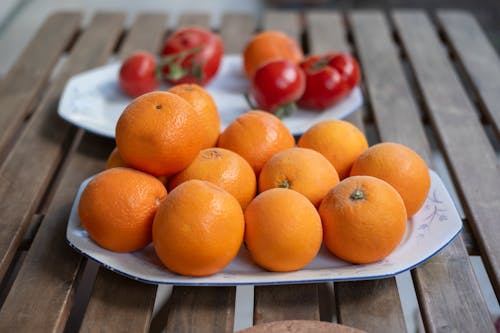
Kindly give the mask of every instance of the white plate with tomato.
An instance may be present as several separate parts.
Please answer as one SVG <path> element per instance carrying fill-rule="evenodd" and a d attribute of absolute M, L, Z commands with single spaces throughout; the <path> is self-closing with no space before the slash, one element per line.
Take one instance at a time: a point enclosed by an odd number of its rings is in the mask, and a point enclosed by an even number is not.
<path fill-rule="evenodd" d="M 191 277 L 175 274 L 163 266 L 156 254 L 152 244 L 139 251 L 128 253 L 112 252 L 101 247 L 93 241 L 80 223 L 78 209 L 81 193 L 91 179 L 88 179 L 81 184 L 71 210 L 66 233 L 67 242 L 79 252 L 103 265 L 110 270 L 142 282 L 158 284 L 225 286 L 247 284 L 264 285 L 332 281 L 347 281 L 375 279 L 389 277 L 418 266 L 436 254 L 457 236 L 462 227 L 462 222 L 450 196 L 440 178 L 434 171 L 430 170 L 431 184 L 428 196 L 421 209 L 407 221 L 406 232 L 400 244 L 389 256 L 375 263 L 358 265 L 349 263 L 334 256 L 323 246 L 313 260 L 304 268 L 296 271 L 284 273 L 266 271 L 258 266 L 252 261 L 246 248 L 242 246 L 237 256 L 221 272 L 205 277 Z"/>
<path fill-rule="evenodd" d="M 80 73 L 69 80 L 60 99 L 58 113 L 62 118 L 75 125 L 97 134 L 112 138 L 115 138 L 115 124 L 124 109 L 133 99 L 126 95 L 119 86 L 118 75 L 121 65 L 120 61 L 111 64 Z M 250 83 L 243 73 L 242 60 L 240 55 L 225 55 L 222 59 L 217 75 L 205 87 L 215 100 L 221 119 L 221 131 L 240 114 L 247 112 L 250 108 L 245 97 L 250 88 Z M 308 128 L 317 122 L 328 119 L 342 119 L 356 111 L 363 103 L 363 96 L 358 86 L 349 95 L 331 107 L 321 111 L 308 110 L 299 107 L 290 115 L 284 117 L 281 119 L 294 135 L 300 135 Z M 160 85 L 160 90 L 166 90 L 170 88 L 167 84 Z"/>

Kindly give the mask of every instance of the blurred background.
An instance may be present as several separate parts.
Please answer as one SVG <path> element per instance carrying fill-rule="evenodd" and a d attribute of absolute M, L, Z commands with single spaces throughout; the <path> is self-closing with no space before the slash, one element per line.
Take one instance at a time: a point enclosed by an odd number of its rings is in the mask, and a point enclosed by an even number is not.
<path fill-rule="evenodd" d="M 190 11 L 211 13 L 213 27 L 218 26 L 222 12 L 241 12 L 252 13 L 259 17 L 266 8 L 296 10 L 305 10 L 313 8 L 332 8 L 340 10 L 375 8 L 387 10 L 394 8 L 420 8 L 426 10 L 430 10 L 438 8 L 452 8 L 468 10 L 474 14 L 487 34 L 491 42 L 500 50 L 500 0 L 494 0 L 329 0 L 249 0 L 243 1 L 221 0 L 200 0 L 196 1 L 176 0 L 109 0 L 105 1 L 95 0 L 1 0 L 0 11 L 0 76 L 4 75 L 16 57 L 33 35 L 33 34 L 49 13 L 57 9 L 64 10 L 79 10 L 84 12 L 84 23 L 88 20 L 96 10 L 120 10 L 128 13 L 128 23 L 132 21 L 138 11 L 160 11 L 169 13 L 169 25 L 174 25 L 179 14 Z"/>

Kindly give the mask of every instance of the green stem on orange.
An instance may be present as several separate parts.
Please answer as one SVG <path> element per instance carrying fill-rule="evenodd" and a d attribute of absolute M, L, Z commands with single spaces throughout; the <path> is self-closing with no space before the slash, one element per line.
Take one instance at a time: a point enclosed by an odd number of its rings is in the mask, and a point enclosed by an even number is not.
<path fill-rule="evenodd" d="M 278 188 L 285 188 L 289 189 L 291 186 L 290 180 L 286 179 L 282 181 L 278 184 Z"/>
<path fill-rule="evenodd" d="M 350 198 L 353 201 L 363 200 L 366 199 L 366 195 L 364 191 L 362 189 L 358 188 L 351 193 Z"/>

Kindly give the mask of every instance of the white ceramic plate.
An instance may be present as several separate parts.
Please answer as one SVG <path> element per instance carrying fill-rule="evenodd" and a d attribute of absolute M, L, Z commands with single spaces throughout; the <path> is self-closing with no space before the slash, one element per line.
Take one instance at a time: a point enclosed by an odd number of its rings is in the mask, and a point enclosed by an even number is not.
<path fill-rule="evenodd" d="M 367 280 L 392 276 L 417 266 L 430 258 L 447 245 L 461 230 L 462 222 L 449 194 L 438 175 L 431 170 L 431 187 L 428 198 L 421 209 L 413 218 L 409 219 L 406 233 L 401 243 L 393 253 L 383 260 L 372 264 L 356 265 L 345 262 L 332 255 L 323 247 L 313 261 L 302 270 L 285 273 L 274 273 L 263 270 L 252 262 L 246 249 L 242 247 L 237 257 L 221 272 L 211 276 L 198 278 L 181 276 L 167 270 L 158 259 L 151 244 L 143 250 L 131 253 L 116 253 L 101 248 L 89 238 L 87 233 L 80 224 L 77 209 L 81 193 L 90 180 L 89 178 L 81 184 L 71 211 L 67 229 L 67 240 L 72 247 L 111 270 L 140 281 L 157 284 L 196 285 L 282 284 L 329 281 Z"/>
<path fill-rule="evenodd" d="M 72 77 L 65 87 L 59 103 L 59 115 L 70 123 L 100 135 L 114 138 L 116 122 L 124 109 L 132 100 L 121 91 L 117 81 L 120 63 L 115 63 L 84 72 Z M 221 131 L 239 115 L 248 111 L 249 107 L 244 97 L 244 93 L 248 91 L 249 83 L 242 71 L 241 57 L 237 55 L 228 55 L 223 58 L 221 66 L 217 75 L 205 88 L 211 93 L 217 105 L 221 119 Z M 300 108 L 291 115 L 283 119 L 284 123 L 295 136 L 301 134 L 312 125 L 324 119 L 342 119 L 355 111 L 363 104 L 363 98 L 360 90 L 357 86 L 350 95 L 334 106 L 321 112 L 307 111 Z M 167 90 L 168 86 L 159 87 L 163 90 Z"/>

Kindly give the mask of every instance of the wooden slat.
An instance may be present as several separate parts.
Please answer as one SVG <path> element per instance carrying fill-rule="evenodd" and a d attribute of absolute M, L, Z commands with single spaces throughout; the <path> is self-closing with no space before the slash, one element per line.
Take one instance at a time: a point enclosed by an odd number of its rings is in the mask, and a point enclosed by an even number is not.
<path fill-rule="evenodd" d="M 496 155 L 481 125 L 477 115 L 458 77 L 449 61 L 444 48 L 440 43 L 428 17 L 422 12 L 414 12 L 396 11 L 394 18 L 415 73 L 438 137 L 442 145 L 458 190 L 462 198 L 467 217 L 480 248 L 481 254 L 497 296 L 500 299 L 500 234 L 497 221 L 500 214 L 500 199 L 497 192 L 500 187 L 500 174 Z"/>
<path fill-rule="evenodd" d="M 234 287 L 178 287 L 173 287 L 173 291 L 169 301 L 169 315 L 166 328 L 166 332 L 191 332 L 195 333 L 212 332 L 232 332 L 234 324 L 234 311 L 236 291 Z"/>
<path fill-rule="evenodd" d="M 301 21 L 301 17 L 299 13 L 295 11 L 283 11 L 269 10 L 264 13 L 264 30 L 278 30 L 283 32 L 296 40 L 301 44 L 301 36 L 303 29 Z"/>
<path fill-rule="evenodd" d="M 233 332 L 234 312 L 236 289 L 235 287 L 212 287 L 208 288 L 196 287 L 176 287 L 173 288 L 172 295 L 168 303 L 169 308 L 167 322 L 167 332 Z M 185 14 L 180 17 L 179 22 L 179 26 L 195 25 L 209 28 L 210 19 L 209 15 L 201 14 Z"/>
<path fill-rule="evenodd" d="M 334 284 L 338 318 L 339 322 L 371 332 L 385 332 L 389 331 L 402 332 L 406 330 L 395 278 L 388 278 L 377 284 L 372 281 L 362 281 Z M 307 35 L 311 53 L 325 53 L 330 51 L 352 52 L 346 40 L 346 30 L 344 26 L 343 17 L 337 12 L 318 12 L 314 11 L 306 14 Z M 362 110 L 358 111 L 346 119 L 363 130 L 362 117 Z M 367 294 L 367 290 L 372 291 Z"/>
<path fill-rule="evenodd" d="M 299 319 L 310 320 L 319 320 L 319 301 L 317 284 L 305 284 L 301 285 L 258 286 L 255 287 L 254 316 L 254 324 L 257 324 L 275 321 Z"/>
<path fill-rule="evenodd" d="M 58 13 L 49 17 L 38 31 L 19 57 L 15 64 L 0 82 L 0 160 L 6 146 L 18 130 L 23 120 L 29 112 L 34 100 L 41 91 L 59 57 L 77 31 L 81 17 L 78 13 Z"/>
<path fill-rule="evenodd" d="M 164 34 L 167 28 L 167 15 L 155 13 L 143 13 L 138 15 L 130 29 L 120 49 L 119 56 L 121 59 L 125 59 L 129 55 L 138 50 L 144 50 L 155 54 L 158 52 L 164 37 Z"/>
<path fill-rule="evenodd" d="M 254 292 L 254 324 L 272 321 L 290 319 L 302 319 L 319 320 L 319 309 L 318 284 L 306 284 L 308 285 L 256 286 Z M 300 25 L 299 14 L 292 12 L 279 12 L 269 11 L 265 13 L 264 30 L 281 30 L 300 43 L 300 36 L 302 28 Z"/>
<path fill-rule="evenodd" d="M 248 41 L 248 38 L 253 34 L 256 29 L 256 19 L 253 15 L 247 14 L 241 14 L 231 13 L 223 15 L 220 30 L 221 37 L 224 45 L 224 52 L 227 54 L 238 54 L 242 53 L 245 46 Z"/>
<path fill-rule="evenodd" d="M 55 81 L 51 84 L 45 96 L 0 170 L 0 177 L 2 185 L 0 189 L 0 278 L 2 277 L 35 209 L 40 201 L 44 192 L 64 153 L 64 141 L 70 132 L 70 126 L 57 116 L 57 102 L 63 88 L 69 77 L 85 69 L 91 68 L 104 63 L 113 48 L 121 29 L 123 15 L 113 14 L 100 14 L 95 17 L 89 29 L 82 35 Z"/>
<path fill-rule="evenodd" d="M 179 29 L 181 27 L 192 26 L 197 26 L 205 28 L 210 28 L 210 17 L 208 14 L 202 13 L 194 13 L 188 12 L 190 13 L 184 13 L 179 16 L 179 20 L 177 25 Z"/>
<path fill-rule="evenodd" d="M 376 11 L 358 11 L 349 17 L 362 64 L 366 84 L 378 129 L 382 141 L 393 141 L 402 143 L 413 148 L 430 164 L 431 160 L 430 148 L 420 118 L 417 106 L 405 77 L 397 49 L 393 43 L 388 25 L 383 15 Z M 489 315 L 483 301 L 462 241 L 458 239 L 430 261 L 412 272 L 415 280 L 426 326 L 432 330 L 438 329 L 434 324 L 430 324 L 430 317 L 437 318 L 442 323 L 451 323 L 452 327 L 472 330 L 477 321 L 483 321 Z M 457 292 L 457 288 L 469 290 L 466 296 L 467 300 L 462 299 Z M 462 303 L 472 312 L 466 316 L 461 315 Z M 471 313 L 477 317 L 471 319 Z M 453 258 L 453 260 L 447 260 L 443 258 Z M 458 308 L 455 304 L 461 304 Z"/>
<path fill-rule="evenodd" d="M 81 327 L 80 332 L 98 332 L 104 330 L 110 332 L 148 332 L 149 330 L 151 315 L 154 304 L 157 286 L 136 281 L 126 277 L 121 276 L 102 267 L 100 267 L 94 286 L 92 297 L 86 310 L 84 320 Z"/>
<path fill-rule="evenodd" d="M 98 272 L 92 293 L 81 326 L 81 332 L 93 332 L 103 327 L 112 332 L 147 332 L 149 329 L 156 291 L 156 286 L 134 281 L 109 272 L 105 268 L 101 267 Z M 136 50 L 141 49 L 155 54 L 158 50 L 164 35 L 166 28 L 167 16 L 160 14 L 144 14 L 138 16 L 125 39 L 119 53 L 119 58 L 123 59 Z"/>
<path fill-rule="evenodd" d="M 500 134 L 500 60 L 498 55 L 494 48 L 487 38 L 472 14 L 456 10 L 443 10 L 438 12 L 437 16 L 446 37 L 473 86 L 486 113 L 489 117 L 496 132 L 497 138 Z"/>
<path fill-rule="evenodd" d="M 406 332 L 406 329 L 395 279 L 393 278 L 388 278 L 359 282 L 344 282 L 335 284 L 335 295 L 338 307 L 338 321 L 345 325 L 365 330 L 368 332 Z"/>
<path fill-rule="evenodd" d="M 68 216 L 75 193 L 81 181 L 103 166 L 104 154 L 109 153 L 109 145 L 104 153 L 107 141 L 94 139 L 81 146 L 68 162 L 67 169 L 72 172 L 64 173 L 45 218 L 42 222 L 21 269 L 0 312 L 0 332 L 47 331 L 59 332 L 63 330 L 73 299 L 74 283 L 82 258 L 67 246 L 65 239 L 65 234 Z M 5 168 L 1 170 L 2 184 L 8 184 L 2 179 L 11 179 L 10 191 L 0 193 L 2 203 L 11 203 L 0 211 L 3 230 L 8 230 L 12 234 L 2 233 L 2 258 L 4 266 L 8 263 L 9 248 L 14 248 L 15 229 L 19 230 L 38 200 L 54 170 L 54 165 L 62 153 L 61 142 L 69 132 L 69 126 L 57 118 L 56 104 L 62 87 L 70 75 L 87 68 L 104 64 L 120 34 L 124 20 L 124 15 L 100 13 L 96 15 L 88 28 L 77 42 L 57 80 L 49 89 L 48 95 L 30 122 L 23 136 L 7 161 Z M 30 188 L 29 191 L 17 194 L 19 189 Z M 74 140 L 73 146 L 81 139 L 78 135 Z"/>

